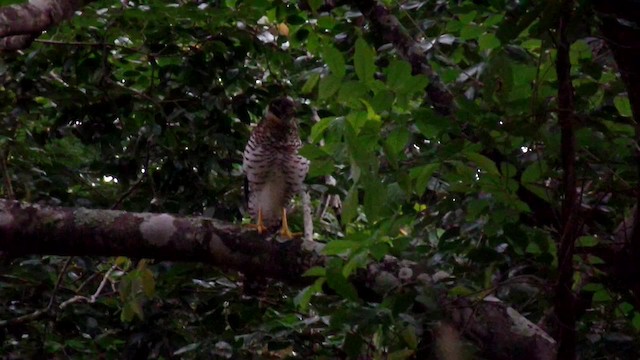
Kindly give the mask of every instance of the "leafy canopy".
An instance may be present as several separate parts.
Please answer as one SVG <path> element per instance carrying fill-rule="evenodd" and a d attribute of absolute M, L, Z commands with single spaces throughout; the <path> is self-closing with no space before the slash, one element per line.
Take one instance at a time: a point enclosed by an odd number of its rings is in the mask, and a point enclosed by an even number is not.
<path fill-rule="evenodd" d="M 385 3 L 417 44 L 440 79 L 430 78 L 414 70 L 356 8 L 345 5 L 324 12 L 321 1 L 311 0 L 304 10 L 296 2 L 251 0 L 168 3 L 151 0 L 138 3 L 96 2 L 85 7 L 77 17 L 45 34 L 24 53 L 5 54 L 0 61 L 1 154 L 4 160 L 2 196 L 57 205 L 205 215 L 236 222 L 242 222 L 241 154 L 253 123 L 259 120 L 269 99 L 285 93 L 305 101 L 300 126 L 306 144 L 300 153 L 312 161 L 307 183 L 316 210 L 315 231 L 331 261 L 305 274 L 316 281 L 303 290 L 272 282 L 260 298 L 243 296 L 239 274 L 222 274 L 205 265 L 156 263 L 126 259 L 28 257 L 5 264 L 0 281 L 1 319 L 11 319 L 66 300 L 77 294 L 91 296 L 106 274 L 109 282 L 94 303 L 77 302 L 49 312 L 43 319 L 2 328 L 1 352 L 19 357 L 87 357 L 164 357 L 334 356 L 403 358 L 432 352 L 427 334 L 441 317 L 433 290 L 418 284 L 391 282 L 382 301 L 364 301 L 348 277 L 388 254 L 425 264 L 449 276 L 440 284 L 452 296 L 479 298 L 492 292 L 537 323 L 550 307 L 547 285 L 557 271 L 556 241 L 559 221 L 561 165 L 556 106 L 555 46 L 548 30 L 558 13 L 550 6 L 506 1 Z M 576 91 L 578 118 L 578 172 L 585 205 L 594 217 L 577 246 L 587 249 L 609 239 L 633 205 L 627 193 L 637 181 L 630 103 L 613 67 L 596 57 L 586 30 L 596 25 L 588 15 L 586 29 L 578 30 L 571 48 L 572 77 Z M 606 354 L 614 339 L 595 335 L 602 331 L 624 334 L 623 344 L 637 352 L 640 312 L 625 295 L 599 278 L 601 257 L 576 255 L 575 287 L 593 301 L 578 325 L 586 357 Z M 425 95 L 426 87 L 438 79 L 453 92 L 456 106 L 451 117 L 436 112 Z M 334 209 L 327 198 L 339 195 L 342 207 Z M 300 215 L 293 214 L 294 227 L 301 229 Z"/>

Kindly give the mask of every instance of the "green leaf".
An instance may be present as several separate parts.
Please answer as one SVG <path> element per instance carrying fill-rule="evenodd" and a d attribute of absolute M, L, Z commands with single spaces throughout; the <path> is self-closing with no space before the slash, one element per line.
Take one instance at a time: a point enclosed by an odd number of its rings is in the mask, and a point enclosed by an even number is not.
<path fill-rule="evenodd" d="M 592 300 L 595 302 L 608 302 L 612 300 L 612 298 L 610 294 L 608 289 L 597 290 L 593 295 Z"/>
<path fill-rule="evenodd" d="M 532 163 L 526 168 L 522 174 L 521 179 L 521 183 L 534 183 L 540 180 L 544 171 L 545 173 L 547 168 L 545 161 L 536 162 Z"/>
<path fill-rule="evenodd" d="M 127 269 L 131 266 L 131 262 L 129 258 L 121 256 L 120 256 L 116 258 L 115 261 L 114 265 L 118 267 L 126 270 Z"/>
<path fill-rule="evenodd" d="M 334 160 L 331 158 L 325 158 L 321 159 L 317 159 L 310 162 L 310 165 L 308 175 L 309 178 L 314 178 L 316 177 L 329 175 L 333 173 L 335 168 L 334 164 Z"/>
<path fill-rule="evenodd" d="M 506 162 L 502 162 L 500 165 L 500 171 L 503 177 L 509 178 L 513 178 L 516 174 L 517 170 L 515 166 Z"/>
<path fill-rule="evenodd" d="M 395 100 L 397 99 L 392 92 L 386 89 L 384 89 L 377 92 L 373 98 L 371 104 L 376 113 L 382 113 L 391 111 Z"/>
<path fill-rule="evenodd" d="M 311 299 L 314 295 L 322 292 L 322 286 L 326 280 L 325 278 L 319 278 L 311 285 L 306 287 L 302 290 L 294 297 L 293 302 L 302 312 L 306 312 Z"/>
<path fill-rule="evenodd" d="M 124 302 L 129 298 L 132 292 L 132 282 L 130 278 L 130 276 L 126 276 L 122 278 L 118 284 L 118 288 L 119 296 L 121 301 Z"/>
<path fill-rule="evenodd" d="M 405 61 L 399 60 L 395 60 L 390 63 L 386 70 L 387 80 L 388 87 L 395 91 L 403 93 L 407 93 L 411 92 L 411 89 L 407 89 L 408 84 L 411 77 L 411 67 L 409 63 Z"/>
<path fill-rule="evenodd" d="M 388 147 L 392 153 L 397 154 L 403 151 L 406 147 L 410 137 L 410 131 L 405 127 L 400 127 L 393 130 L 387 137 L 386 143 Z"/>
<path fill-rule="evenodd" d="M 325 62 L 331 71 L 337 78 L 341 79 L 345 76 L 346 72 L 345 65 L 345 61 L 342 53 L 333 46 L 329 45 L 323 49 L 322 56 Z"/>
<path fill-rule="evenodd" d="M 614 104 L 620 115 L 624 117 L 630 117 L 632 116 L 632 112 L 630 103 L 627 95 L 626 94 L 622 95 L 623 94 L 616 96 L 614 99 Z"/>
<path fill-rule="evenodd" d="M 365 106 L 367 110 L 367 119 L 370 120 L 378 122 L 381 121 L 381 117 L 377 114 L 372 106 L 366 101 L 362 99 L 361 100 L 361 101 Z"/>
<path fill-rule="evenodd" d="M 311 277 L 324 276 L 326 275 L 326 271 L 324 267 L 315 266 L 305 271 L 305 273 L 301 276 L 306 277 Z"/>
<path fill-rule="evenodd" d="M 582 236 L 577 239 L 576 246 L 579 247 L 591 247 L 595 246 L 599 243 L 599 239 L 593 236 Z"/>
<path fill-rule="evenodd" d="M 355 134 L 358 134 L 360 130 L 368 120 L 368 116 L 366 112 L 362 111 L 351 111 L 347 116 L 347 121 L 351 124 Z"/>
<path fill-rule="evenodd" d="M 312 129 L 311 128 L 310 140 L 313 144 L 319 141 L 326 130 L 336 119 L 336 117 L 327 117 L 322 119 L 314 125 Z"/>
<path fill-rule="evenodd" d="M 542 251 L 540 247 L 537 243 L 533 242 L 529 242 L 525 250 L 526 252 L 531 254 L 538 255 L 542 253 Z"/>
<path fill-rule="evenodd" d="M 463 40 L 467 40 L 476 39 L 482 34 L 483 30 L 483 28 L 482 28 L 477 25 L 473 24 L 468 24 L 470 25 L 465 25 L 460 32 L 460 38 Z"/>
<path fill-rule="evenodd" d="M 540 198 L 544 200 L 549 203 L 553 202 L 552 201 L 549 191 L 546 187 L 540 185 L 527 183 L 523 183 L 522 186 Z"/>
<path fill-rule="evenodd" d="M 368 44 L 364 39 L 358 38 L 355 45 L 354 64 L 357 76 L 363 82 L 367 83 L 373 80 L 373 78 L 375 71 L 375 52 Z"/>
<path fill-rule="evenodd" d="M 578 40 L 571 44 L 570 51 L 570 59 L 572 65 L 578 65 L 581 61 L 590 60 L 593 54 L 591 46 L 584 40 Z"/>
<path fill-rule="evenodd" d="M 120 320 L 123 322 L 128 322 L 132 321 L 135 315 L 135 311 L 133 309 L 131 305 L 131 302 L 127 302 L 123 305 L 120 316 Z"/>
<path fill-rule="evenodd" d="M 337 101 L 353 109 L 362 109 L 362 103 L 363 102 L 359 101 L 367 95 L 368 89 L 364 84 L 358 81 L 344 81 L 338 93 Z"/>
<path fill-rule="evenodd" d="M 332 74 L 330 74 L 320 79 L 319 90 L 319 95 L 318 93 L 320 99 L 327 99 L 334 95 L 339 89 L 341 85 L 341 78 L 338 77 Z"/>
<path fill-rule="evenodd" d="M 373 258 L 377 261 L 381 260 L 384 256 L 388 254 L 390 250 L 390 246 L 388 243 L 378 242 L 369 247 L 369 252 Z"/>
<path fill-rule="evenodd" d="M 593 292 L 604 289 L 604 287 L 602 284 L 598 283 L 589 283 L 585 285 L 582 290 L 585 291 Z"/>
<path fill-rule="evenodd" d="M 67 346 L 77 351 L 85 351 L 87 347 L 87 344 L 86 344 L 82 341 L 78 339 L 70 339 L 65 341 L 65 346 Z"/>
<path fill-rule="evenodd" d="M 477 11 L 473 10 L 472 11 L 461 13 L 458 16 L 459 22 L 465 25 L 472 23 L 475 19 L 477 15 Z"/>
<path fill-rule="evenodd" d="M 301 92 L 304 94 L 308 94 L 312 92 L 318 82 L 320 78 L 320 74 L 316 73 L 313 73 L 307 80 L 303 86 Z"/>
<path fill-rule="evenodd" d="M 486 33 L 481 35 L 478 40 L 478 44 L 480 48 L 481 51 L 490 50 L 496 48 L 500 46 L 500 42 L 498 38 L 494 34 L 490 33 Z"/>
<path fill-rule="evenodd" d="M 513 64 L 507 56 L 502 55 L 500 56 L 496 56 L 491 59 L 487 68 L 482 74 L 482 78 L 485 83 L 485 90 L 486 94 L 495 98 L 495 100 L 503 104 L 508 104 L 512 94 L 511 94 L 516 76 L 514 76 Z M 525 88 L 530 92 L 530 87 Z"/>
<path fill-rule="evenodd" d="M 329 260 L 327 267 L 327 273 L 326 280 L 328 286 L 341 296 L 349 300 L 354 301 L 358 301 L 358 295 L 356 290 L 354 286 L 343 276 L 342 269 L 342 260 L 335 258 Z"/>
<path fill-rule="evenodd" d="M 449 290 L 449 294 L 452 296 L 459 297 L 457 296 L 463 297 L 467 297 L 476 293 L 477 292 L 463 285 L 458 285 L 453 287 L 453 288 Z"/>
<path fill-rule="evenodd" d="M 429 139 L 438 138 L 442 133 L 451 128 L 451 124 L 450 120 L 436 114 L 430 109 L 419 109 L 416 113 L 416 126 L 422 135 Z"/>
<path fill-rule="evenodd" d="M 414 326 L 408 325 L 402 330 L 401 335 L 403 339 L 407 345 L 411 349 L 417 349 L 418 343 L 418 342 L 416 334 L 416 330 Z"/>
<path fill-rule="evenodd" d="M 358 192 L 357 185 L 353 185 L 347 194 L 345 198 L 343 203 L 342 214 L 342 224 L 345 225 L 351 223 L 353 219 L 357 216 L 358 200 Z"/>
<path fill-rule="evenodd" d="M 496 165 L 493 161 L 485 156 L 478 153 L 470 152 L 465 152 L 466 158 L 474 163 L 478 167 L 482 170 L 491 175 L 499 176 L 500 174 Z"/>
<path fill-rule="evenodd" d="M 361 245 L 359 242 L 346 240 L 332 240 L 324 247 L 322 251 L 324 254 L 329 256 L 342 254 L 347 252 L 357 250 Z"/>
<path fill-rule="evenodd" d="M 324 159 L 330 156 L 324 149 L 316 145 L 312 144 L 307 144 L 299 150 L 299 154 L 309 160 Z"/>
<path fill-rule="evenodd" d="M 143 292 L 147 298 L 152 298 L 155 294 L 155 281 L 154 276 L 150 269 L 146 268 L 141 270 L 141 280 Z"/>
<path fill-rule="evenodd" d="M 633 327 L 636 331 L 640 331 L 640 312 L 636 312 L 638 311 L 634 312 L 634 315 L 631 322 Z"/>
<path fill-rule="evenodd" d="M 324 4 L 324 1 L 322 0 L 308 0 L 307 2 L 309 5 L 312 11 L 312 12 L 316 12 L 320 6 Z"/>
<path fill-rule="evenodd" d="M 415 167 L 410 170 L 410 176 L 415 182 L 415 191 L 418 196 L 422 196 L 427 188 L 428 183 L 431 178 L 433 174 L 438 168 L 440 164 L 435 163 L 417 167 Z"/>
<path fill-rule="evenodd" d="M 605 264 L 605 261 L 601 258 L 594 255 L 589 254 L 588 256 L 587 254 L 587 263 L 588 263 L 592 265 L 600 265 Z"/>
<path fill-rule="evenodd" d="M 347 262 L 343 268 L 342 272 L 344 276 L 348 278 L 352 273 L 355 269 L 362 268 L 367 264 L 368 256 L 367 252 L 359 252 L 351 257 Z"/>
<path fill-rule="evenodd" d="M 403 360 L 412 358 L 415 354 L 415 350 L 409 349 L 402 349 L 389 353 L 388 358 L 390 360 Z"/>
<path fill-rule="evenodd" d="M 406 89 L 412 91 L 409 93 L 419 93 L 423 92 L 425 88 L 429 83 L 429 82 L 428 78 L 424 75 L 419 74 L 421 75 L 414 75 L 409 78 Z"/>
<path fill-rule="evenodd" d="M 385 207 L 387 195 L 386 189 L 379 178 L 371 176 L 365 183 L 364 194 L 364 206 L 365 212 L 369 221 L 374 221 L 378 219 L 384 209 L 388 209 Z"/>

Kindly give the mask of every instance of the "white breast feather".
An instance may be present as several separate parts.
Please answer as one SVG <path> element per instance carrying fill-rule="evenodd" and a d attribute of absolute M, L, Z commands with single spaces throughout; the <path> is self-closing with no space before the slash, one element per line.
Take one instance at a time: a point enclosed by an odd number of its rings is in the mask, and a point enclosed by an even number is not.
<path fill-rule="evenodd" d="M 270 223 L 277 222 L 281 216 L 282 208 L 287 205 L 284 203 L 286 198 L 286 181 L 284 173 L 279 169 L 275 168 L 270 171 L 266 181 L 257 194 L 256 198 L 258 206 L 262 209 L 262 213 L 265 223 Z"/>

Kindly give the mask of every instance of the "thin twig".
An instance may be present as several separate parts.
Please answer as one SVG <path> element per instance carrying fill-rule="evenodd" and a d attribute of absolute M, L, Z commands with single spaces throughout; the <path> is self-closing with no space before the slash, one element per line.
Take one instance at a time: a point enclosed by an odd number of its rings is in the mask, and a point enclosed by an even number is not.
<path fill-rule="evenodd" d="M 71 298 L 65 301 L 59 305 L 59 308 L 62 309 L 69 305 L 69 304 L 81 301 L 85 301 L 91 304 L 95 302 L 100 295 L 103 289 L 107 283 L 112 272 L 116 270 L 118 266 L 113 265 L 105 274 L 99 286 L 93 295 L 89 297 L 82 296 L 78 295 Z"/>
<path fill-rule="evenodd" d="M 137 181 L 124 192 L 116 201 L 111 208 L 113 210 L 119 209 L 121 203 L 135 191 L 143 181 L 145 178 L 145 176 L 140 176 Z"/>
<path fill-rule="evenodd" d="M 313 223 L 312 212 L 311 199 L 308 191 L 303 190 L 301 192 L 303 211 L 304 235 L 304 240 L 308 242 L 313 240 Z"/>

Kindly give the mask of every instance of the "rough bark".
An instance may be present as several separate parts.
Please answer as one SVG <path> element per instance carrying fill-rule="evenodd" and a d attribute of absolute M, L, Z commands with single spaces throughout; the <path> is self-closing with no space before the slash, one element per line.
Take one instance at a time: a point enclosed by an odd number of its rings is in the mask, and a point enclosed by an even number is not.
<path fill-rule="evenodd" d="M 0 50 L 17 50 L 26 48 L 44 31 L 73 16 L 74 12 L 83 6 L 88 0 L 31 0 L 27 3 L 23 4 L 0 7 Z"/>
<path fill-rule="evenodd" d="M 246 274 L 280 279 L 294 283 L 299 281 L 303 272 L 320 261 L 313 252 L 301 250 L 302 241 L 293 241 L 282 243 L 275 241 L 266 241 L 254 231 L 241 226 L 203 217 L 182 218 L 166 214 L 138 213 L 110 210 L 93 210 L 81 208 L 56 208 L 5 200 L 0 200 L 0 250 L 12 255 L 39 254 L 140 257 L 164 260 L 205 262 L 224 269 L 240 270 Z"/>
<path fill-rule="evenodd" d="M 486 358 L 496 359 L 549 360 L 559 358 L 556 354 L 556 341 L 540 328 L 511 307 L 506 305 L 496 298 L 489 297 L 475 303 L 463 298 L 458 298 L 451 303 L 449 313 L 456 327 L 468 338 L 473 339 L 474 343 L 479 344 Z"/>
<path fill-rule="evenodd" d="M 317 253 L 317 247 L 308 247 L 300 238 L 282 243 L 264 237 L 245 227 L 203 217 L 179 217 L 166 214 L 137 213 L 109 210 L 93 210 L 81 208 L 57 208 L 0 199 L 0 250 L 13 255 L 44 254 L 98 256 L 124 256 L 164 260 L 205 262 L 221 268 L 241 271 L 253 279 L 269 277 L 281 280 L 293 285 L 301 285 L 313 280 L 300 276 L 311 266 L 324 264 L 325 258 Z M 380 299 L 384 294 L 404 286 L 417 286 L 436 290 L 443 311 L 460 329 L 461 333 L 471 335 L 488 354 L 495 354 L 495 359 L 510 359 L 514 349 L 527 349 L 537 354 L 533 359 L 553 359 L 556 343 L 540 329 L 503 303 L 483 300 L 475 303 L 461 299 L 448 301 L 445 288 L 432 286 L 436 283 L 428 274 L 429 270 L 418 264 L 389 257 L 378 263 L 373 263 L 358 273 L 353 281 L 362 297 L 371 296 Z"/>
<path fill-rule="evenodd" d="M 557 322 L 556 327 L 556 332 L 559 345 L 558 354 L 559 358 L 570 360 L 576 358 L 576 299 L 573 289 L 573 257 L 575 249 L 575 243 L 579 227 L 579 220 L 577 208 L 576 157 L 574 90 L 571 79 L 570 47 L 571 43 L 568 39 L 569 24 L 572 16 L 573 6 L 573 0 L 565 0 L 562 5 L 562 12 L 558 20 L 558 45 L 556 61 L 556 69 L 558 80 L 558 118 L 561 134 L 561 154 L 563 174 L 562 231 L 559 241 L 558 260 L 558 278 L 555 289 L 554 310 Z"/>

